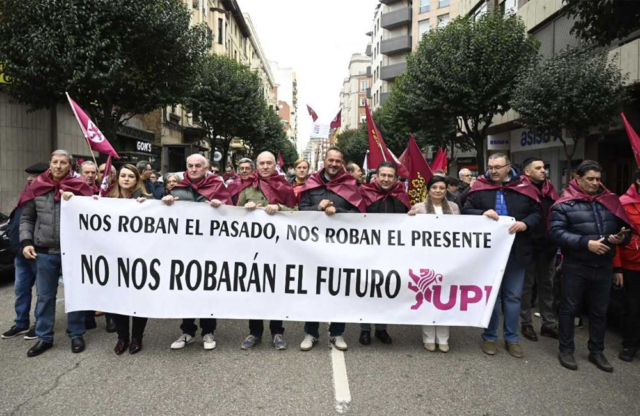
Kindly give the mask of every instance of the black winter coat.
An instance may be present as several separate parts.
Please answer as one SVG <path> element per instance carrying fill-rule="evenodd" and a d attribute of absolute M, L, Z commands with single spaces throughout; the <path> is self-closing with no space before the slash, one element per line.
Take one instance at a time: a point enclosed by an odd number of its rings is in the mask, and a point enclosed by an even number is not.
<path fill-rule="evenodd" d="M 518 263 L 522 265 L 526 265 L 530 263 L 532 259 L 532 250 L 533 246 L 532 231 L 542 220 L 542 214 L 540 204 L 536 201 L 522 194 L 512 190 L 506 189 L 503 191 L 506 202 L 509 216 L 514 217 L 516 221 L 524 222 L 527 226 L 527 230 L 516 234 L 515 240 L 512 247 L 511 254 Z M 483 191 L 476 191 L 468 194 L 462 212 L 463 215 L 481 215 L 488 210 L 494 210 L 497 190 L 485 190 Z M 512 175 L 512 180 L 518 179 L 516 175 Z"/>
<path fill-rule="evenodd" d="M 549 220 L 549 236 L 554 243 L 561 247 L 565 262 L 596 267 L 611 267 L 612 260 L 616 252 L 615 246 L 605 242 L 611 247 L 610 251 L 602 255 L 598 255 L 588 250 L 588 240 L 597 240 L 619 232 L 623 226 L 630 227 L 611 213 L 608 209 L 598 202 L 590 203 L 585 201 L 573 200 L 556 205 L 552 208 Z M 629 243 L 631 236 L 627 233 L 623 246 Z"/>
<path fill-rule="evenodd" d="M 366 210 L 367 213 L 400 213 L 405 214 L 410 210 L 401 201 L 394 197 L 389 196 L 385 199 L 380 199 L 367 207 Z"/>

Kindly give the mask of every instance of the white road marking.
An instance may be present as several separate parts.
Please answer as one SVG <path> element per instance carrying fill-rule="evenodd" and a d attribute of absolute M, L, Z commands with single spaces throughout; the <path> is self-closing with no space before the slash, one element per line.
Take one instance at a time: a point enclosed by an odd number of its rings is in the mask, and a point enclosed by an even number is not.
<path fill-rule="evenodd" d="M 346 412 L 351 401 L 351 397 L 345 361 L 344 352 L 332 346 L 331 351 L 332 365 L 335 396 L 335 408 L 337 412 L 342 414 Z"/>

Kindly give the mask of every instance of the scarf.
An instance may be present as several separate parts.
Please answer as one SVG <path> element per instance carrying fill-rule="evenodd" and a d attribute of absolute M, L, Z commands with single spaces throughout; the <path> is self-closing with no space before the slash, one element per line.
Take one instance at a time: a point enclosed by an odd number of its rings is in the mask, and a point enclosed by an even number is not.
<path fill-rule="evenodd" d="M 471 189 L 469 190 L 468 195 L 474 192 L 490 190 L 502 191 L 511 190 L 526 196 L 540 203 L 539 192 L 530 182 L 519 175 L 512 168 L 512 180 L 507 183 L 499 184 L 488 178 L 486 174 L 479 177 L 476 181 Z"/>
<path fill-rule="evenodd" d="M 51 169 L 48 170 L 37 177 L 35 181 L 29 187 L 25 187 L 24 195 L 21 195 L 18 207 L 21 207 L 25 203 L 35 198 L 46 194 L 54 190 L 54 197 L 55 201 L 60 201 L 61 197 L 60 191 L 66 192 L 70 192 L 78 196 L 92 196 L 94 193 L 92 188 L 85 182 L 83 178 L 71 171 L 63 178 L 59 181 L 54 180 L 51 173 Z"/>
<path fill-rule="evenodd" d="M 325 170 L 324 168 L 310 176 L 301 192 L 321 187 L 326 187 L 327 189 L 343 198 L 349 203 L 355 207 L 361 212 L 366 212 L 364 201 L 359 191 L 358 185 L 355 179 L 344 169 L 328 182 L 325 182 L 323 178 Z"/>
<path fill-rule="evenodd" d="M 629 188 L 626 193 L 619 198 L 620 203 L 624 206 L 624 205 L 633 204 L 640 204 L 640 194 L 638 194 L 637 189 L 635 183 L 629 187 Z"/>
<path fill-rule="evenodd" d="M 193 183 L 189 177 L 188 172 L 184 172 L 184 179 L 174 186 L 177 188 L 182 188 L 191 187 L 194 191 L 203 196 L 209 201 L 216 199 L 220 200 L 223 204 L 229 204 L 231 200 L 229 193 L 222 179 L 217 175 L 209 173 L 197 184 Z"/>
<path fill-rule="evenodd" d="M 384 202 L 389 196 L 397 199 L 410 209 L 411 209 L 411 205 L 409 197 L 402 182 L 398 181 L 395 184 L 391 189 L 387 191 L 380 188 L 378 181 L 363 185 L 359 188 L 366 207 L 368 207 L 382 198 Z"/>
<path fill-rule="evenodd" d="M 259 175 L 258 171 L 256 170 L 241 184 L 238 192 L 241 192 L 250 186 L 260 190 L 266 197 L 270 204 L 280 204 L 292 208 L 296 206 L 296 197 L 290 183 L 286 180 L 285 176 L 280 175 L 277 171 L 270 176 L 265 178 Z"/>

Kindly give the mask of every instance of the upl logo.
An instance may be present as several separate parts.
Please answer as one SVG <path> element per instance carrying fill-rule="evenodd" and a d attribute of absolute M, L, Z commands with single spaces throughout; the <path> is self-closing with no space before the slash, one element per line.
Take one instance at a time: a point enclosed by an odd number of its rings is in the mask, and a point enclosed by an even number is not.
<path fill-rule="evenodd" d="M 412 269 L 409 269 L 409 275 L 416 285 L 410 282 L 408 284 L 409 289 L 416 292 L 416 303 L 410 307 L 414 310 L 419 309 L 424 302 L 432 303 L 437 310 L 450 310 L 457 306 L 460 311 L 467 311 L 469 305 L 481 302 L 484 298 L 485 305 L 488 301 L 492 290 L 492 286 L 484 286 L 484 288 L 474 285 L 451 285 L 448 299 L 442 299 L 443 293 L 443 287 L 440 283 L 444 280 L 443 276 L 430 269 L 420 269 L 419 276 L 415 274 Z"/>

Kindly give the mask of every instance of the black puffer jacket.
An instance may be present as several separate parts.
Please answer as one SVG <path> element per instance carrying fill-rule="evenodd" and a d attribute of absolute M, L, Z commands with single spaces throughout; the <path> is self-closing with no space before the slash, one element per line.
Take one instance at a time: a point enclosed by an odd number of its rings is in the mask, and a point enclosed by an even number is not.
<path fill-rule="evenodd" d="M 394 197 L 388 197 L 385 199 L 380 199 L 367 207 L 366 210 L 367 213 L 401 213 L 406 214 L 409 209 L 401 201 Z"/>
<path fill-rule="evenodd" d="M 542 219 L 542 214 L 540 204 L 536 201 L 522 194 L 512 190 L 506 189 L 503 191 L 509 215 L 517 221 L 521 221 L 527 225 L 527 229 L 525 232 L 517 233 L 512 247 L 511 254 L 518 263 L 522 265 L 530 264 L 532 257 L 532 232 Z M 468 193 L 462 212 L 463 215 L 481 215 L 488 210 L 494 210 L 496 201 L 496 190 L 485 190 Z M 516 180 L 519 177 L 513 169 L 510 181 Z"/>
<path fill-rule="evenodd" d="M 596 240 L 617 233 L 623 226 L 630 227 L 615 216 L 608 209 L 598 202 L 591 203 L 578 200 L 572 200 L 554 206 L 549 217 L 549 235 L 552 241 L 560 247 L 567 263 L 576 263 L 596 267 L 610 266 L 616 251 L 615 247 L 607 242 L 611 249 L 607 254 L 599 255 L 588 251 L 588 240 Z M 625 245 L 630 241 L 630 234 L 626 234 Z"/>
<path fill-rule="evenodd" d="M 346 213 L 350 212 L 355 213 L 359 213 L 358 208 L 351 204 L 346 200 L 337 194 L 323 186 L 302 192 L 299 205 L 299 211 L 318 211 L 318 206 L 322 200 L 328 200 L 332 201 L 337 213 Z"/>

